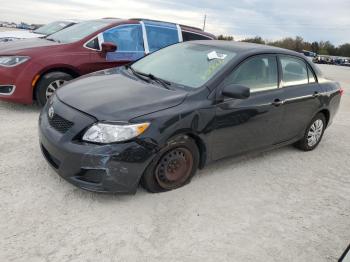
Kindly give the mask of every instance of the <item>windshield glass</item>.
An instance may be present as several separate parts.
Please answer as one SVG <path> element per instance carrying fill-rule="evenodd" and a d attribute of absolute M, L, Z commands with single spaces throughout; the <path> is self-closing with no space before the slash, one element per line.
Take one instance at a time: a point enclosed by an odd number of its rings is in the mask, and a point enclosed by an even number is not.
<path fill-rule="evenodd" d="M 233 51 L 211 46 L 203 45 L 205 44 L 183 43 L 165 48 L 146 57 L 133 64 L 132 67 L 136 71 L 147 74 L 151 74 L 162 79 L 178 84 L 193 88 L 198 88 L 204 85 L 208 81 L 236 55 Z"/>
<path fill-rule="evenodd" d="M 72 26 L 62 30 L 56 33 L 51 35 L 46 39 L 51 40 L 61 43 L 72 43 L 80 40 L 99 30 L 108 25 L 109 24 L 104 21 L 86 21 L 88 22 L 83 22 Z"/>
<path fill-rule="evenodd" d="M 63 29 L 73 22 L 61 21 L 56 21 L 43 26 L 35 30 L 34 33 L 39 34 L 45 35 L 49 35 L 57 32 Z"/>

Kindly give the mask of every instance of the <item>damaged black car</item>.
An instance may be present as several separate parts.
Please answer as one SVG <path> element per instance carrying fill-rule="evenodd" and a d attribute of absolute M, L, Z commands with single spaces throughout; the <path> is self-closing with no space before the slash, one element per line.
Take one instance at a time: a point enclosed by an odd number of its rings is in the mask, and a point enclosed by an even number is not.
<path fill-rule="evenodd" d="M 314 150 L 320 142 L 325 130 L 331 123 L 338 109 L 343 89 L 336 83 L 325 79 L 317 67 L 295 52 L 266 46 L 244 43 L 217 41 L 193 41 L 174 45 L 156 52 L 128 66 L 97 72 L 70 82 L 55 93 L 42 110 L 39 121 L 40 144 L 43 154 L 48 162 L 64 179 L 81 188 L 91 191 L 121 193 L 135 193 L 140 182 L 149 192 L 161 192 L 178 188 L 190 182 L 196 171 L 211 162 L 225 157 L 292 144 L 305 151 Z"/>

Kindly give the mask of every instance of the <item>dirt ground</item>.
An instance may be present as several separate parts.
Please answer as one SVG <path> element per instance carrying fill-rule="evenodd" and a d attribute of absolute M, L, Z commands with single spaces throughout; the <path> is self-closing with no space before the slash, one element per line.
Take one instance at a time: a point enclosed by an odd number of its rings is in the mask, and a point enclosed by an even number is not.
<path fill-rule="evenodd" d="M 350 67 L 321 66 L 326 75 L 340 81 L 346 92 L 339 112 L 333 124 L 326 132 L 323 140 L 317 150 L 307 153 L 296 150 L 291 146 L 268 152 L 227 159 L 213 164 L 198 173 L 189 185 L 175 191 L 161 194 L 149 194 L 140 188 L 136 195 L 106 195 L 91 193 L 78 189 L 61 179 L 48 165 L 41 155 L 38 144 L 37 125 L 39 110 L 36 106 L 25 106 L 0 102 L 0 261 L 214 261 L 336 261 L 350 241 Z"/>

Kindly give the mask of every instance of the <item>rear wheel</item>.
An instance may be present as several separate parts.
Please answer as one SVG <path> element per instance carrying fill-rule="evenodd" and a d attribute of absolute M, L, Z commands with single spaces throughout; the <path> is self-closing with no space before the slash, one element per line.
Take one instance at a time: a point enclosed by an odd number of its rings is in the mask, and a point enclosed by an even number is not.
<path fill-rule="evenodd" d="M 326 125 L 326 119 L 324 115 L 325 114 L 319 113 L 313 118 L 308 127 L 303 138 L 295 144 L 296 147 L 304 151 L 310 151 L 316 148 L 321 141 L 323 136 Z"/>
<path fill-rule="evenodd" d="M 199 162 L 199 152 L 196 143 L 190 138 L 186 136 L 182 136 L 171 140 L 165 148 L 159 152 L 155 158 L 147 168 L 141 180 L 142 186 L 150 192 L 154 193 L 172 190 L 183 186 L 190 182 L 191 179 L 197 170 Z"/>
<path fill-rule="evenodd" d="M 49 98 L 55 93 L 55 91 L 68 81 L 72 80 L 73 78 L 71 75 L 63 72 L 52 72 L 44 75 L 42 77 L 38 83 L 37 87 L 36 88 L 36 100 L 40 107 L 43 107 L 46 103 Z"/>

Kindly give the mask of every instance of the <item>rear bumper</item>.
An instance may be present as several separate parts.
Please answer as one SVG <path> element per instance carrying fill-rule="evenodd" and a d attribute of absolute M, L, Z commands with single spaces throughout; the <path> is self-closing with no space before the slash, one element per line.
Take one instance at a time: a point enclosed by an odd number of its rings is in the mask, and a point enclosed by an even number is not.
<path fill-rule="evenodd" d="M 137 189 L 141 176 L 153 157 L 154 151 L 134 141 L 120 144 L 100 145 L 96 145 L 88 143 L 84 143 L 72 140 L 76 135 L 74 129 L 74 125 L 67 133 L 63 135 L 50 126 L 46 112 L 48 105 L 43 110 L 39 122 L 39 135 L 42 152 L 47 161 L 62 178 L 80 188 L 91 191 L 109 193 L 135 193 Z M 92 120 L 87 118 L 87 122 Z"/>

